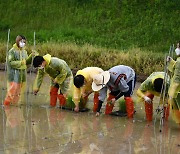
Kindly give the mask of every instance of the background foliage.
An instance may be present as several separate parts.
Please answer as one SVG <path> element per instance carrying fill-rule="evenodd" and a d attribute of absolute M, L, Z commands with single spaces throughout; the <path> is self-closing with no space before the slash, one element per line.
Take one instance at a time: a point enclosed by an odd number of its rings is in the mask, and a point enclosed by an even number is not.
<path fill-rule="evenodd" d="M 11 28 L 10 44 L 13 45 L 16 35 L 21 34 L 25 35 L 28 39 L 29 45 L 33 45 L 33 32 L 36 31 L 36 43 L 40 45 L 44 52 L 56 55 L 61 55 L 60 58 L 65 58 L 70 64 L 79 68 L 89 65 L 99 65 L 104 69 L 108 68 L 112 65 L 124 63 L 127 65 L 133 66 L 139 72 L 146 74 L 151 72 L 157 68 L 163 69 L 162 63 L 163 65 L 164 56 L 162 53 L 168 52 L 170 45 L 175 44 L 179 39 L 180 26 L 179 25 L 180 21 L 179 17 L 180 11 L 180 5 L 179 0 L 15 0 L 1 0 L 0 5 L 0 38 L 2 54 L 0 58 L 1 62 L 4 62 L 5 50 L 4 46 L 6 46 L 7 34 L 8 29 Z M 61 44 L 66 46 L 67 50 L 71 52 L 69 56 L 68 53 L 60 53 L 65 50 L 61 50 Z M 149 65 L 151 70 L 147 71 L 143 70 L 142 67 L 147 68 Z M 89 57 L 84 61 L 84 55 Z M 156 67 L 156 62 L 160 66 Z M 83 49 L 88 47 L 89 49 L 85 50 Z M 73 60 L 70 59 L 73 54 Z M 148 66 L 141 66 L 142 64 Z"/>

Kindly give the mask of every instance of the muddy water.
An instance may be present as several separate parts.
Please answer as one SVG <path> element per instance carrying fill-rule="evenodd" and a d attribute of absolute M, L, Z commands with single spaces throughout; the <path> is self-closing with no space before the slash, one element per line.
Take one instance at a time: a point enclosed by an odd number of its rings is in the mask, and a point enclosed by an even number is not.
<path fill-rule="evenodd" d="M 1 104 L 0 113 L 0 153 L 51 153 L 55 154 L 61 153 L 72 154 L 70 153 L 93 154 L 107 154 L 111 153 L 115 154 L 123 153 L 121 154 L 129 153 L 127 154 L 140 153 L 150 153 L 163 154 L 170 153 L 175 154 L 180 153 L 180 127 L 172 121 L 170 116 L 169 121 L 165 122 L 162 128 L 162 132 L 160 132 L 159 117 L 151 123 L 147 123 L 144 117 L 144 108 L 143 104 L 136 104 L 136 113 L 133 120 L 129 120 L 125 117 L 105 116 L 103 113 L 100 117 L 96 117 L 92 111 L 81 113 L 75 113 L 71 111 L 68 111 L 57 108 L 48 108 L 49 102 L 49 81 L 46 77 L 39 94 L 35 96 L 31 94 L 32 87 L 32 83 L 34 80 L 34 75 L 29 75 L 27 88 L 29 93 L 26 96 L 26 103 L 18 106 L 11 106 L 3 108 Z M 6 84 L 6 79 L 4 73 L 0 72 L 0 87 L 1 91 L 0 96 L 1 103 L 2 103 L 6 92 L 4 88 Z M 88 104 L 89 108 L 92 108 L 91 99 Z M 158 99 L 156 99 L 154 110 L 157 105 Z M 135 94 L 132 98 L 136 99 Z M 136 87 L 138 88 L 139 82 Z"/>

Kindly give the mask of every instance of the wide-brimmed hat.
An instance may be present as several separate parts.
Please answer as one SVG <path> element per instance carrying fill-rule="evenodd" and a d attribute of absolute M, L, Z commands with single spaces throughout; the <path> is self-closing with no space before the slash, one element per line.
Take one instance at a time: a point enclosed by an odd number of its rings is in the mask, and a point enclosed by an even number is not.
<path fill-rule="evenodd" d="M 92 87 L 93 91 L 98 91 L 104 87 L 105 87 L 105 86 L 109 80 L 110 79 L 110 75 L 109 71 L 105 71 L 99 74 L 94 76 L 93 79 Z"/>

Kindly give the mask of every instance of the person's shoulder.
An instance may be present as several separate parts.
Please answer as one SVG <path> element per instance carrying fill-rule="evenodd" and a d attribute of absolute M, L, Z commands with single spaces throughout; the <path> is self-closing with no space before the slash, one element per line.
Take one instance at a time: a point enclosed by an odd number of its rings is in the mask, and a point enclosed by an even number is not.
<path fill-rule="evenodd" d="M 62 62 L 66 62 L 64 60 L 57 57 L 51 57 L 51 61 L 55 61 L 53 62 L 57 61 Z"/>

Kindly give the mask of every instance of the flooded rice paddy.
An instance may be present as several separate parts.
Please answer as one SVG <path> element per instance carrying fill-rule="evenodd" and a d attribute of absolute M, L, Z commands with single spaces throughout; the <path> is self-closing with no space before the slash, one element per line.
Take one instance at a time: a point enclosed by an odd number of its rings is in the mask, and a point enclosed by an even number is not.
<path fill-rule="evenodd" d="M 47 76 L 44 81 L 39 93 L 36 97 L 31 93 L 32 85 L 34 78 L 34 74 L 29 75 L 27 87 L 30 91 L 26 96 L 26 104 L 21 104 L 17 106 L 12 106 L 4 107 L 2 105 L 6 92 L 6 77 L 4 72 L 0 72 L 0 90 L 1 88 L 0 97 L 1 102 L 0 115 L 0 153 L 11 153 L 15 154 L 28 153 L 42 154 L 50 153 L 54 154 L 62 153 L 71 154 L 75 153 L 86 154 L 135 154 L 139 154 L 143 153 L 150 154 L 170 154 L 168 153 L 176 154 L 180 153 L 180 126 L 175 123 L 170 117 L 168 121 L 166 121 L 162 127 L 162 131 L 160 132 L 161 127 L 159 122 L 160 116 L 156 116 L 155 111 L 154 112 L 154 121 L 150 123 L 146 122 L 143 103 L 136 104 L 135 107 L 136 112 L 134 118 L 130 120 L 125 117 L 120 117 L 101 114 L 101 117 L 96 117 L 92 110 L 92 97 L 87 105 L 90 110 L 89 112 L 74 113 L 76 112 L 61 109 L 57 106 L 56 108 L 49 108 L 49 80 Z M 154 111 L 158 105 L 158 98 L 154 101 Z M 137 99 L 135 93 L 133 96 L 134 100 Z M 137 82 L 136 89 L 140 86 Z M 104 110 L 105 102 L 103 108 Z"/>

